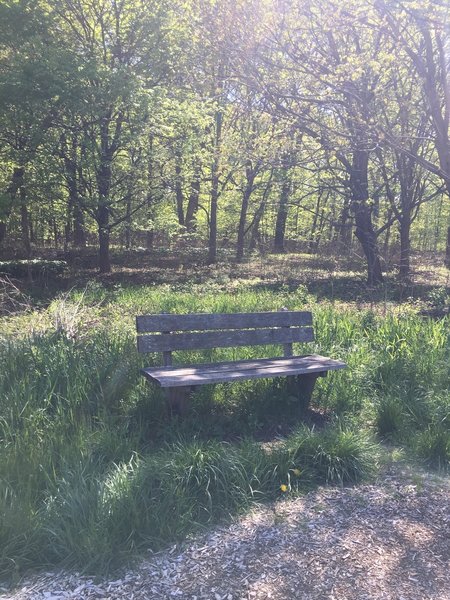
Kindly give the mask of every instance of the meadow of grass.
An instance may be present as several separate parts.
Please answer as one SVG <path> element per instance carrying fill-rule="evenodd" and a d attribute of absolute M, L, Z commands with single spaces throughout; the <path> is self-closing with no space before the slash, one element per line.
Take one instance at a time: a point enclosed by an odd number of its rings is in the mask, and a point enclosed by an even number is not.
<path fill-rule="evenodd" d="M 64 564 L 98 571 L 121 564 L 140 549 L 157 548 L 185 538 L 198 528 L 245 511 L 255 503 L 276 498 L 284 493 L 299 493 L 318 483 L 350 484 L 375 474 L 380 460 L 380 442 L 387 439 L 433 467 L 447 469 L 450 462 L 450 319 L 421 318 L 413 304 L 379 310 L 319 301 L 302 285 L 265 286 L 263 282 L 233 280 L 219 275 L 209 282 L 131 286 L 91 284 L 86 289 L 57 296 L 46 307 L 3 318 L 0 340 L 0 574 L 15 577 L 29 567 Z M 317 341 L 296 347 L 298 353 L 316 352 L 347 361 L 348 368 L 318 381 L 311 412 L 302 415 L 284 380 L 262 380 L 202 387 L 193 397 L 190 414 L 183 420 L 168 418 L 163 394 L 139 376 L 140 367 L 158 362 L 159 357 L 137 355 L 133 318 L 138 314 L 165 312 L 224 312 L 276 310 L 283 306 L 292 309 L 313 309 Z M 278 348 L 262 347 L 193 352 L 176 355 L 175 360 L 186 362 L 272 356 L 279 354 Z"/>

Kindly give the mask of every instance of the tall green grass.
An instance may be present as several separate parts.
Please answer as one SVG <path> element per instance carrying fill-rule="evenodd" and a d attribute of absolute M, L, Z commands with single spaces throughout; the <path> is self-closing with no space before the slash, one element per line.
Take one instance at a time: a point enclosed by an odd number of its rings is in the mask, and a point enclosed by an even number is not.
<path fill-rule="evenodd" d="M 450 320 L 430 321 L 408 313 L 385 317 L 316 303 L 303 289 L 243 287 L 224 292 L 218 282 L 190 288 L 162 286 L 106 289 L 95 287 L 57 299 L 38 315 L 5 319 L 0 347 L 0 573 L 11 576 L 29 566 L 65 563 L 91 569 L 104 569 L 124 561 L 140 548 L 161 546 L 211 522 L 245 511 L 251 504 L 280 496 L 280 485 L 299 491 L 319 482 L 350 484 L 374 473 L 379 456 L 374 433 L 406 446 L 430 464 L 446 469 L 450 459 L 450 399 L 449 394 Z M 334 423 L 321 430 L 300 425 L 300 411 L 284 380 L 256 381 L 202 387 L 193 397 L 191 414 L 183 421 L 168 419 L 163 395 L 140 377 L 139 368 L 158 360 L 155 356 L 140 357 L 135 349 L 134 316 L 152 312 L 223 312 L 277 310 L 283 305 L 290 309 L 313 308 L 317 338 L 314 344 L 296 346 L 296 353 L 317 352 L 347 361 L 348 368 L 319 380 L 314 397 L 314 406 Z M 216 350 L 175 355 L 177 361 L 234 359 L 278 354 L 279 348 L 265 347 Z M 279 423 L 294 433 L 266 448 L 256 441 L 262 435 L 275 435 Z"/>

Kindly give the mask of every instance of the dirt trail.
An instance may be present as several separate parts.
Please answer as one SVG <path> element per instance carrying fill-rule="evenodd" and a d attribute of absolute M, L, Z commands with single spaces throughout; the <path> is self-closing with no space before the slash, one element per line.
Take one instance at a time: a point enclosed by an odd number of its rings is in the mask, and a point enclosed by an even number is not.
<path fill-rule="evenodd" d="M 0 596 L 11 600 L 116 599 L 245 600 L 288 599 L 370 600 L 374 599 L 405 600 L 450 600 L 450 480 L 396 467 L 388 469 L 376 483 L 350 488 L 321 488 L 301 498 L 287 499 L 259 509 L 229 526 L 215 529 L 182 548 L 173 548 L 141 562 L 134 569 L 108 580 L 99 581 L 69 573 L 48 573 L 25 582 L 13 593 Z"/>

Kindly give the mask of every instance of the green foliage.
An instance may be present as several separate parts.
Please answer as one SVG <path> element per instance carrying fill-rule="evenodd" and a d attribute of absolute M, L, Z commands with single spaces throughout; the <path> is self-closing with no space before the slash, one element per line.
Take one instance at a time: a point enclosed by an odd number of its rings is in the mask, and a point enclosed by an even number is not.
<path fill-rule="evenodd" d="M 441 309 L 447 307 L 450 303 L 450 295 L 446 287 L 440 286 L 442 287 L 435 288 L 428 293 L 428 302 L 432 308 Z"/>
<path fill-rule="evenodd" d="M 315 431 L 304 428 L 287 440 L 287 446 L 291 454 L 293 462 L 302 470 L 306 468 L 311 475 L 317 480 L 341 485 L 355 483 L 375 475 L 379 451 L 375 442 L 365 430 L 348 429 L 338 424 L 322 432 Z"/>
<path fill-rule="evenodd" d="M 418 456 L 432 466 L 439 469 L 449 470 L 450 466 L 450 428 L 448 422 L 446 426 L 442 425 L 434 426 L 430 425 L 423 431 L 418 434 L 415 441 L 415 448 Z"/>

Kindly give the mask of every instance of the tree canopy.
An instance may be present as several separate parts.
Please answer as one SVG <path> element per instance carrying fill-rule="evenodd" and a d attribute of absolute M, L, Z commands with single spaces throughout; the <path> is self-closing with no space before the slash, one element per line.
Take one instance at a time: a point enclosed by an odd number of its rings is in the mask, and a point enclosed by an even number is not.
<path fill-rule="evenodd" d="M 302 250 L 313 253 L 332 246 L 336 252 L 357 252 L 365 258 L 369 284 L 382 283 L 386 259 L 392 255 L 402 277 L 409 277 L 411 250 L 446 250 L 450 262 L 450 7 L 439 0 L 415 2 L 404 0 L 307 0 L 2 0 L 0 7 L 0 252 L 6 255 L 12 249 L 29 258 L 41 247 L 81 248 L 88 244 L 97 246 L 99 271 L 111 270 L 110 246 L 145 247 L 182 243 L 198 250 L 211 264 L 226 248 L 240 261 L 254 251 Z"/>

